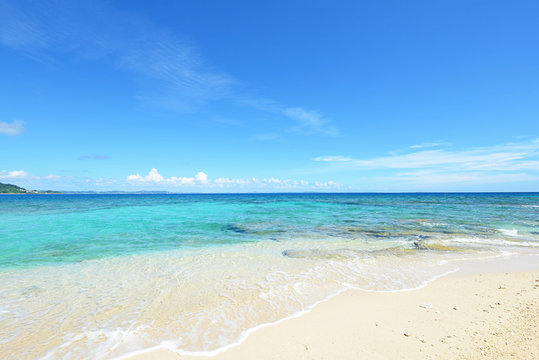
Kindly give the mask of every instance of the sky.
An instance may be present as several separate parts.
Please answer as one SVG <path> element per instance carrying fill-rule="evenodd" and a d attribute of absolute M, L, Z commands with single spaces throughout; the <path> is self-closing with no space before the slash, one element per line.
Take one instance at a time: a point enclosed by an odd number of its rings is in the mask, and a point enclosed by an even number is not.
<path fill-rule="evenodd" d="M 396 1 L 128 1 L 52 1 L 0 0 L 0 181 L 34 189 L 111 191 L 164 190 L 174 192 L 298 192 L 539 191 L 539 1 L 456 0 Z"/>

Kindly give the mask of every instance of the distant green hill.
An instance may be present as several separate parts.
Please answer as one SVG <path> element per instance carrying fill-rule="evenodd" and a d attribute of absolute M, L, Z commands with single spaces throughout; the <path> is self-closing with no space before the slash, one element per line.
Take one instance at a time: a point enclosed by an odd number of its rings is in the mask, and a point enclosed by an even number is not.
<path fill-rule="evenodd" d="M 28 190 L 24 188 L 17 186 L 18 185 L 0 183 L 0 194 L 47 194 L 60 193 L 58 192 L 49 190 L 45 191 Z"/>
<path fill-rule="evenodd" d="M 27 193 L 27 190 L 18 186 L 12 184 L 8 184 L 0 183 L 0 193 L 11 193 L 15 194 L 20 193 Z"/>

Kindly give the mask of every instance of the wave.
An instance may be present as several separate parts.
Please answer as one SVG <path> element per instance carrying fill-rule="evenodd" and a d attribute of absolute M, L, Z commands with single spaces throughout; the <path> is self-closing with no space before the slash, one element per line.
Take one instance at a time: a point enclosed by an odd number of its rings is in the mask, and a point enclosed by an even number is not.
<path fill-rule="evenodd" d="M 496 230 L 500 232 L 503 234 L 508 236 L 517 237 L 519 236 L 518 231 L 519 230 L 512 228 L 514 229 L 505 229 L 501 228 Z"/>
<path fill-rule="evenodd" d="M 445 244 L 432 249 L 441 251 L 425 251 L 413 247 L 411 241 L 382 240 L 377 242 L 359 241 L 333 237 L 325 240 L 297 239 L 285 242 L 259 242 L 218 247 L 135 255 L 47 267 L 39 272 L 29 269 L 0 273 L 3 303 L 1 310 L 10 312 L 0 317 L 0 326 L 12 339 L 0 338 L 5 347 L 22 358 L 65 359 L 123 359 L 134 354 L 157 349 L 167 349 L 182 355 L 211 356 L 239 344 L 253 331 L 308 312 L 317 304 L 349 289 L 377 292 L 407 291 L 426 286 L 430 281 L 458 270 L 453 261 L 500 256 L 504 248 L 519 246 L 538 247 L 539 243 L 486 238 L 464 237 L 438 240 L 429 238 L 421 241 Z M 468 251 L 452 251 L 454 247 Z M 32 334 L 25 343 L 26 334 Z"/>

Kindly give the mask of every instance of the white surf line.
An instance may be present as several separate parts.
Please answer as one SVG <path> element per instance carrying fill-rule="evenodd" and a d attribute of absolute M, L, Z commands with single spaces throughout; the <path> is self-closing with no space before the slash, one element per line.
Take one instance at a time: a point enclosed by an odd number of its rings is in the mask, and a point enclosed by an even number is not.
<path fill-rule="evenodd" d="M 329 296 L 310 305 L 305 309 L 288 316 L 275 321 L 258 325 L 248 329 L 241 333 L 238 339 L 230 344 L 224 346 L 210 351 L 190 351 L 173 348 L 174 341 L 164 341 L 159 345 L 145 349 L 133 352 L 114 358 L 110 360 L 122 360 L 127 359 L 133 356 L 150 352 L 157 350 L 167 349 L 182 356 L 191 356 L 210 357 L 215 356 L 232 348 L 238 346 L 242 343 L 254 332 L 262 328 L 273 326 L 293 318 L 297 318 L 312 311 L 317 305 L 326 301 L 346 291 L 350 290 L 350 288 L 344 288 Z"/>
<path fill-rule="evenodd" d="M 275 321 L 258 325 L 248 329 L 241 333 L 237 340 L 229 344 L 210 351 L 190 351 L 174 348 L 174 341 L 164 341 L 159 345 L 145 349 L 132 352 L 112 359 L 113 360 L 124 360 L 134 356 L 147 353 L 158 350 L 168 350 L 182 356 L 211 357 L 215 356 L 237 346 L 241 345 L 251 334 L 260 329 L 276 325 L 291 319 L 300 317 L 307 313 L 311 312 L 316 306 L 333 298 L 347 291 L 353 290 L 356 291 L 384 293 L 400 292 L 415 291 L 425 287 L 432 282 L 438 279 L 459 271 L 458 266 L 441 274 L 433 276 L 432 278 L 422 281 L 421 284 L 415 287 L 396 290 L 376 290 L 364 289 L 348 285 L 344 288 L 329 296 L 310 305 L 305 309 L 288 316 Z"/>

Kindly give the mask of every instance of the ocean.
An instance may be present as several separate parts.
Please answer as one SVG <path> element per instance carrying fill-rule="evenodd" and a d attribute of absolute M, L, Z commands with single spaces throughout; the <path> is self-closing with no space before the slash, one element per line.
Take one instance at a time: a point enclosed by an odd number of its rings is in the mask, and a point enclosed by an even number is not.
<path fill-rule="evenodd" d="M 368 291 L 401 291 L 419 288 L 435 278 L 457 271 L 459 261 L 519 254 L 539 254 L 539 193 L 305 194 L 54 195 L 0 195 L 0 346 L 3 359 L 110 359 L 157 347 L 167 348 L 182 354 L 212 354 L 240 341 L 253 329 L 309 310 L 313 305 L 347 289 L 362 289 Z"/>

